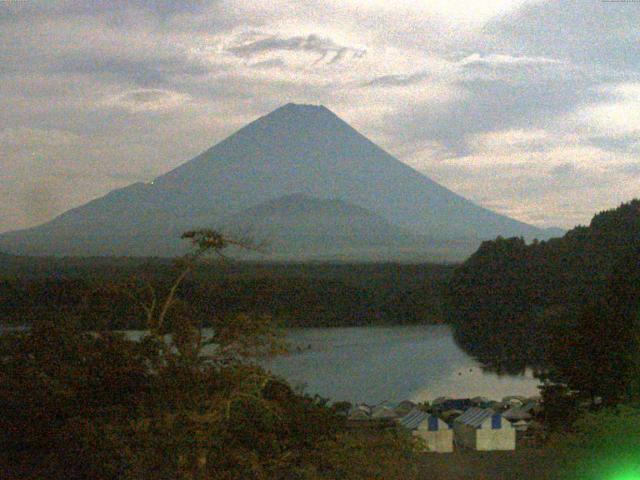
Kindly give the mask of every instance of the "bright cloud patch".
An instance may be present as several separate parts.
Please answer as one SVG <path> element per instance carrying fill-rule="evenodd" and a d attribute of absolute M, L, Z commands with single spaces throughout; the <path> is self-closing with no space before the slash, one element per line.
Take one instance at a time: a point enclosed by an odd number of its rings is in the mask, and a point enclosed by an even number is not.
<path fill-rule="evenodd" d="M 496 16 L 513 10 L 526 3 L 534 3 L 530 0 L 462 0 L 454 2 L 450 0 L 430 0 L 426 3 L 413 0 L 398 0 L 391 2 L 384 0 L 374 0 L 366 2 L 355 0 L 349 0 L 344 2 L 360 9 L 365 8 L 373 10 L 383 11 L 389 14 L 409 11 L 418 14 L 436 16 L 443 20 L 454 23 L 481 24 Z"/>
<path fill-rule="evenodd" d="M 544 57 L 514 56 L 502 54 L 496 54 L 482 55 L 478 53 L 474 53 L 462 59 L 459 63 L 464 66 L 471 65 L 524 65 L 551 64 L 560 63 L 558 60 L 550 58 Z"/>
<path fill-rule="evenodd" d="M 613 135 L 626 135 L 640 133 L 640 83 L 622 83 L 614 85 L 608 85 L 600 88 L 600 92 L 605 96 L 609 97 L 607 101 L 590 105 L 579 110 L 577 114 L 578 120 L 590 129 L 600 134 Z"/>
<path fill-rule="evenodd" d="M 539 129 L 530 130 L 518 129 L 507 130 L 478 134 L 474 135 L 470 138 L 468 143 L 472 150 L 479 153 L 521 153 L 522 150 L 537 150 L 553 143 L 553 137 L 549 132 Z"/>

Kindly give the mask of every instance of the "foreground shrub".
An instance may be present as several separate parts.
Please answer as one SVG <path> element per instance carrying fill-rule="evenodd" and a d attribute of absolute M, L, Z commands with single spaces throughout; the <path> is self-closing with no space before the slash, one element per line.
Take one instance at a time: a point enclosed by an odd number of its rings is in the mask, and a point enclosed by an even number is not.
<path fill-rule="evenodd" d="M 598 480 L 605 479 L 618 480 L 640 478 L 640 407 L 621 405 L 594 413 L 588 413 L 578 419 L 573 425 L 570 433 L 559 435 L 552 439 L 550 448 L 556 450 L 560 461 L 557 478 L 564 479 Z"/>

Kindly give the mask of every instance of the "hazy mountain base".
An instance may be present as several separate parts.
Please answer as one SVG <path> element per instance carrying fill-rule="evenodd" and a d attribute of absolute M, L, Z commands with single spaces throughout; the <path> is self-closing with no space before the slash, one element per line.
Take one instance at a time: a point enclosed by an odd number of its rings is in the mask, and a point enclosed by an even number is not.
<path fill-rule="evenodd" d="M 447 263 L 464 261 L 477 247 L 479 242 L 462 240 L 448 242 L 415 236 L 403 239 L 392 245 L 377 245 L 361 241 L 354 241 L 353 237 L 323 236 L 282 236 L 276 237 L 256 237 L 265 243 L 265 248 L 260 252 L 253 253 L 229 252 L 237 259 L 260 261 L 277 261 L 298 262 L 302 261 L 383 262 L 395 261 L 413 263 L 425 262 L 434 263 Z M 183 255 L 186 251 L 181 244 L 167 237 L 165 233 L 152 234 L 148 233 L 132 236 L 107 235 L 101 236 L 78 235 L 71 239 L 64 233 L 49 232 L 34 234 L 29 240 L 28 244 L 16 237 L 12 239 L 8 233 L 4 240 L 3 247 L 8 251 L 18 251 L 36 255 L 48 250 L 48 245 L 65 242 L 65 254 L 59 257 L 93 256 L 97 250 L 105 257 L 145 257 L 150 255 L 148 245 L 153 244 L 158 257 L 170 258 Z M 177 230 L 173 234 L 180 234 Z"/>
<path fill-rule="evenodd" d="M 480 241 L 472 239 L 443 241 L 423 235 L 418 235 L 395 225 L 369 210 L 340 200 L 323 200 L 300 194 L 281 197 L 261 204 L 229 217 L 221 223 L 220 229 L 232 235 L 248 236 L 264 246 L 263 253 L 253 255 L 257 260 L 262 256 L 274 260 L 372 261 L 377 262 L 391 261 L 428 262 L 461 261 L 473 252 Z"/>
<path fill-rule="evenodd" d="M 229 235 L 247 238 L 262 248 L 255 252 L 230 248 L 228 254 L 238 259 L 261 261 L 355 261 L 378 262 L 392 261 L 413 262 L 449 262 L 462 261 L 477 249 L 481 241 L 473 238 L 444 240 L 414 233 L 396 226 L 368 210 L 339 200 L 323 200 L 301 195 L 292 195 L 273 200 L 231 215 L 217 222 L 217 229 Z M 51 228 L 44 231 L 35 228 L 26 238 L 21 232 L 6 233 L 0 239 L 8 251 L 38 254 L 51 251 L 51 247 L 64 242 L 66 256 L 91 256 L 97 251 L 106 256 L 123 256 L 132 257 L 149 255 L 152 244 L 157 257 L 173 257 L 183 255 L 188 250 L 179 235 L 194 225 L 209 225 L 211 220 L 202 216 L 165 230 L 161 228 L 155 232 L 151 229 L 134 235 L 123 232 L 113 232 L 97 235 L 88 231 L 82 231 L 71 237 L 66 229 Z"/>

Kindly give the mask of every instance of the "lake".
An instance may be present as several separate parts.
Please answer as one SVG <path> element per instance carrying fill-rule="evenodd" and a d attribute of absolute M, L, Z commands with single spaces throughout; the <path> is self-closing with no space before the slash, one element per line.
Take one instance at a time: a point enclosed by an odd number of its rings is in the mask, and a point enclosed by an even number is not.
<path fill-rule="evenodd" d="M 294 387 L 304 385 L 304 391 L 337 401 L 377 403 L 385 400 L 396 401 L 407 399 L 415 401 L 430 401 L 440 396 L 465 397 L 483 396 L 498 400 L 508 395 L 534 396 L 539 394 L 537 381 L 529 370 L 522 376 L 499 375 L 482 370 L 481 365 L 456 345 L 450 327 L 442 325 L 326 328 L 300 328 L 288 330 L 287 337 L 293 353 L 265 361 L 264 366 L 290 382 Z M 142 331 L 127 331 L 127 337 L 136 339 L 143 335 Z M 27 327 L 14 327 L 21 330 Z M 12 327 L 5 327 L 8 332 Z"/>
<path fill-rule="evenodd" d="M 293 346 L 291 354 L 266 361 L 264 365 L 274 373 L 285 378 L 293 385 L 304 385 L 306 393 L 317 394 L 335 401 L 344 400 L 355 402 L 377 403 L 385 400 L 394 401 L 409 399 L 416 401 L 432 400 L 440 396 L 463 397 L 484 396 L 498 400 L 507 395 L 535 396 L 539 394 L 538 383 L 529 370 L 522 376 L 499 375 L 481 370 L 481 365 L 456 345 L 450 327 L 443 325 L 367 327 L 339 328 L 305 328 L 288 330 L 288 340 Z"/>

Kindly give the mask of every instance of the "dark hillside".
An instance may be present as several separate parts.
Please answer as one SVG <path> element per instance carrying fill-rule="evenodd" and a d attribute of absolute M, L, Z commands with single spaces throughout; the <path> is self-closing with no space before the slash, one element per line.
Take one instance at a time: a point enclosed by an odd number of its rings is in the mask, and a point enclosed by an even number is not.
<path fill-rule="evenodd" d="M 629 289 L 638 289 L 638 273 L 640 266 L 640 200 L 634 200 L 617 208 L 595 215 L 590 225 L 577 227 L 561 238 L 527 244 L 522 239 L 514 238 L 485 242 L 453 275 L 448 292 L 448 301 L 452 308 L 457 338 L 462 345 L 485 363 L 499 369 L 518 371 L 526 365 L 544 365 L 548 358 L 548 349 L 557 329 L 562 329 L 565 335 L 576 335 L 586 326 L 582 323 L 585 310 L 590 306 L 613 302 L 620 295 L 612 293 L 624 285 Z M 602 325 L 615 321 L 603 314 Z"/>

